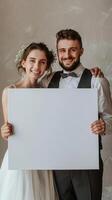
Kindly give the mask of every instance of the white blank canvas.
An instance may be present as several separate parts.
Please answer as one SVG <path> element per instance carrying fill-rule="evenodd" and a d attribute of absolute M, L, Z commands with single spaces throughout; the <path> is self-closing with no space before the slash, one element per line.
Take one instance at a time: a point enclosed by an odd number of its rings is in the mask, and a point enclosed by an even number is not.
<path fill-rule="evenodd" d="M 91 132 L 90 128 L 90 124 L 96 120 L 98 116 L 97 93 L 97 89 L 9 89 L 8 94 L 8 121 L 14 125 L 14 135 L 10 136 L 8 145 L 9 157 L 9 169 L 98 169 L 99 165 L 98 150 L 98 137 Z"/>

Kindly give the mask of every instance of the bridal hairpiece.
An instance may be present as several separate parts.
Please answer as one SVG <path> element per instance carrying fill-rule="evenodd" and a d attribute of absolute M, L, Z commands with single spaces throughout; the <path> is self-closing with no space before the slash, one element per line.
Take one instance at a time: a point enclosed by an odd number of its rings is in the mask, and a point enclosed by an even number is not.
<path fill-rule="evenodd" d="M 17 53 L 16 55 L 15 62 L 16 64 L 20 62 L 24 51 L 26 47 L 24 46 L 26 45 L 22 45 L 20 49 Z"/>

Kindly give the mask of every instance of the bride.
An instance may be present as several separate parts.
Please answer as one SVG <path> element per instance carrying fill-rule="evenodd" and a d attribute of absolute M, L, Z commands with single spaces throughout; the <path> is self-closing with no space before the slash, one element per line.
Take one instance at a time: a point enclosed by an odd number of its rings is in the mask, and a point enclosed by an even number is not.
<path fill-rule="evenodd" d="M 0 200 L 57 200 L 58 196 L 56 192 L 53 180 L 53 176 L 52 171 L 26 170 L 8 170 L 8 151 L 6 151 L 2 164 L 0 172 Z M 7 88 L 38 88 L 39 86 L 37 82 L 37 81 L 44 73 L 47 69 L 49 69 L 54 60 L 54 58 L 53 54 L 47 47 L 44 43 L 31 43 L 31 44 L 21 51 L 21 52 L 17 60 L 17 63 L 18 71 L 22 70 L 23 74 L 21 80 L 11 85 L 4 89 L 2 99 L 3 108 L 4 120 L 4 124 L 1 129 L 1 134 L 4 139 L 8 140 L 8 138 L 13 132 L 13 125 L 8 122 L 7 115 Z"/>

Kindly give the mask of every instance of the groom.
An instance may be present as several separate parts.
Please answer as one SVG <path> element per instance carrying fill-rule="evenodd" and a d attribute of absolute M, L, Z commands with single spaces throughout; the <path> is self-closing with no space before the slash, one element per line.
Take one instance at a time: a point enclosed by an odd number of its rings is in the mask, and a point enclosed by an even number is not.
<path fill-rule="evenodd" d="M 112 132 L 112 104 L 110 95 L 110 91 L 108 81 L 104 78 L 96 78 L 92 76 L 91 72 L 87 69 L 81 64 L 80 59 L 84 51 L 81 36 L 77 31 L 69 29 L 59 31 L 56 35 L 56 44 L 57 52 L 59 63 L 63 71 L 58 71 L 51 74 L 43 79 L 42 83 L 44 87 L 53 88 L 97 88 L 98 90 L 99 120 L 95 121 L 91 126 L 92 132 L 99 136 L 99 170 L 55 170 L 54 173 L 55 180 L 59 195 L 60 200 L 101 200 L 102 192 L 102 183 L 103 169 L 103 165 L 100 153 L 102 147 L 101 142 L 101 136 Z"/>

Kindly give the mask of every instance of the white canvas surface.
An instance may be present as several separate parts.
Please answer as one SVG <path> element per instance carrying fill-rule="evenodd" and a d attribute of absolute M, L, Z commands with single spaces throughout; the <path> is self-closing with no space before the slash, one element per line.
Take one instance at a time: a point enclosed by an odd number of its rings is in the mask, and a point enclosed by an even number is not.
<path fill-rule="evenodd" d="M 8 94 L 8 121 L 14 125 L 14 135 L 9 138 L 8 146 L 9 158 L 9 169 L 98 169 L 99 165 L 98 150 L 98 137 L 90 132 L 90 124 L 96 120 L 98 116 L 97 93 L 97 89 L 9 89 Z"/>

